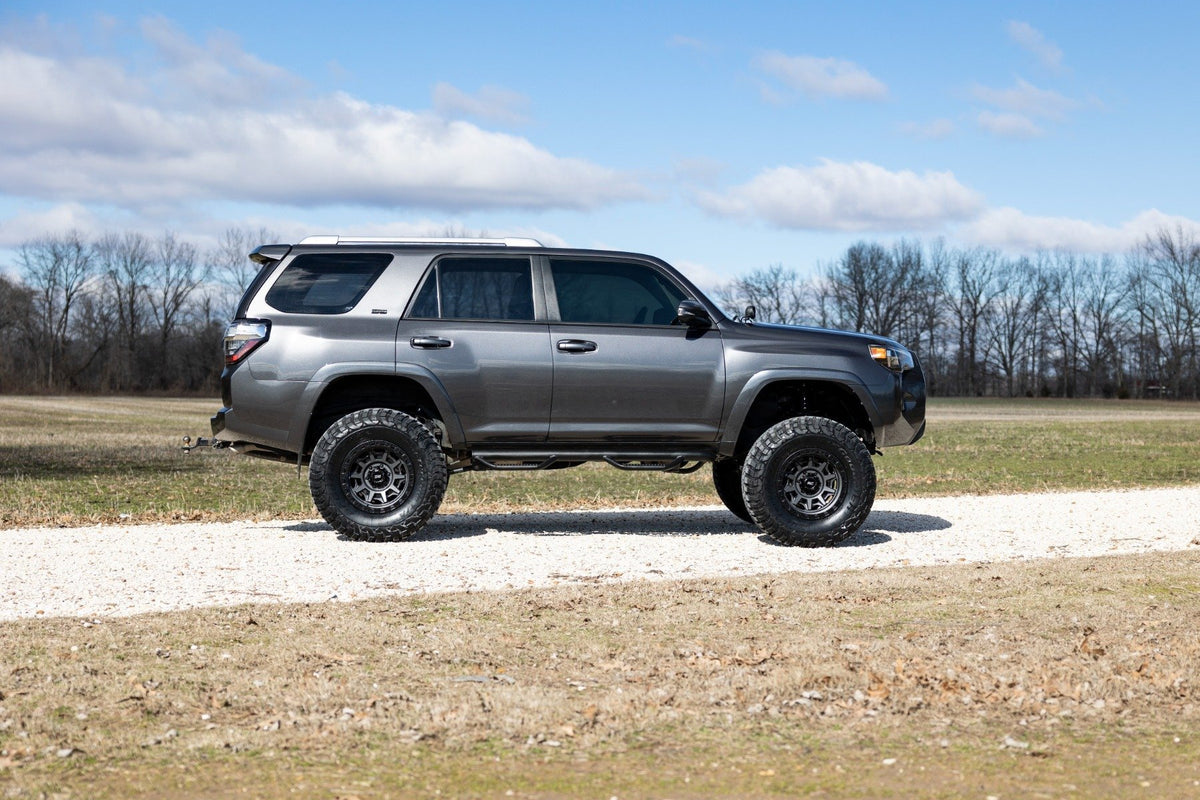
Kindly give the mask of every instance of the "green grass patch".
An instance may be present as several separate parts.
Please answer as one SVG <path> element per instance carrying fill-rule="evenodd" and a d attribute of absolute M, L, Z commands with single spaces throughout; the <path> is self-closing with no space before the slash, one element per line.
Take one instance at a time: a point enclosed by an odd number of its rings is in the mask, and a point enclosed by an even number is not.
<path fill-rule="evenodd" d="M 182 435 L 205 435 L 216 400 L 159 398 L 0 397 L 0 526 L 69 525 L 119 521 L 214 520 L 259 517 L 302 519 L 315 516 L 305 480 L 292 466 L 207 450 L 185 455 L 180 449 Z M 913 447 L 889 448 L 877 462 L 880 498 L 1178 485 L 1200 482 L 1200 403 L 1014 400 L 936 400 L 930 404 L 928 435 Z M 443 512 L 475 512 L 719 504 L 707 468 L 690 475 L 624 472 L 606 466 L 586 465 L 578 468 L 534 473 L 469 473 L 452 476 Z"/>

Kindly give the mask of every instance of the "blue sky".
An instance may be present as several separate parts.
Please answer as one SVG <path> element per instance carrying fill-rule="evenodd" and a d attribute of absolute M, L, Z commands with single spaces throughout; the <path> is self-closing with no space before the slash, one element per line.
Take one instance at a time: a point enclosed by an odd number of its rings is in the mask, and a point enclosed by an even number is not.
<path fill-rule="evenodd" d="M 636 250 L 662 255 L 708 286 L 777 262 L 806 274 L 856 240 L 912 236 L 1021 252 L 1044 248 L 1123 252 L 1161 224 L 1200 230 L 1200 160 L 1196 156 L 1199 5 L 1179 3 L 600 3 L 253 3 L 9 2 L 0 9 L 0 265 L 12 263 L 12 247 L 48 231 L 175 231 L 205 246 L 230 225 L 266 227 L 288 240 L 310 233 L 437 235 L 447 230 L 537 236 L 548 243 Z"/>

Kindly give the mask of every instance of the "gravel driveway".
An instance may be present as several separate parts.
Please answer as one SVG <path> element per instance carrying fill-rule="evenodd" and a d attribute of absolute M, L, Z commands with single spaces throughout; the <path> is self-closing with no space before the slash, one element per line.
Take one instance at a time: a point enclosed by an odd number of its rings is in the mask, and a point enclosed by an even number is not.
<path fill-rule="evenodd" d="M 843 570 L 1193 549 L 1200 546 L 1200 486 L 1139 491 L 938 498 L 880 501 L 859 534 L 835 548 L 809 549 L 778 547 L 720 507 L 681 509 L 438 516 L 415 540 L 387 545 L 341 541 L 324 522 L 265 521 L 160 525 L 110 525 L 67 529 L 37 528 L 0 531 L 0 620 L 40 616 L 98 617 L 250 602 L 317 602 L 456 590 L 488 590 L 600 581 Z"/>

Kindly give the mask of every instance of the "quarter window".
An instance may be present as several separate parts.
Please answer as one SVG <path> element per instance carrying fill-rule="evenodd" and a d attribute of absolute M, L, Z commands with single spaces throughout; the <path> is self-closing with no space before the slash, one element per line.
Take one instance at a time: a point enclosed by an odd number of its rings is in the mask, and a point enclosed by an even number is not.
<path fill-rule="evenodd" d="M 287 266 L 266 295 L 266 301 L 271 307 L 287 313 L 338 314 L 347 312 L 354 308 L 392 260 L 392 255 L 385 253 L 330 253 L 299 255 Z"/>
<path fill-rule="evenodd" d="M 605 260 L 550 259 L 560 317 L 563 322 L 634 325 L 669 325 L 674 322 L 679 302 L 685 298 L 685 294 L 656 270 L 645 264 Z"/>
<path fill-rule="evenodd" d="M 528 259 L 466 257 L 441 259 L 428 275 L 409 312 L 411 318 L 474 319 L 519 321 L 530 321 L 534 319 L 531 267 Z"/>

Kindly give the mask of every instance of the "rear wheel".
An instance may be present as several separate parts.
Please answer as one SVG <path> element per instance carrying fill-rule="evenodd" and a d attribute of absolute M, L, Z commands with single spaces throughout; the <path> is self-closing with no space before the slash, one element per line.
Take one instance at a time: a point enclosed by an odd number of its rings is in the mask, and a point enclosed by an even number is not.
<path fill-rule="evenodd" d="M 422 528 L 439 508 L 448 480 L 446 461 L 436 437 L 424 424 L 410 415 L 392 409 L 374 408 L 351 413 L 334 422 L 318 441 L 310 462 L 309 483 L 314 502 L 322 515 L 339 533 L 356 540 L 397 541 L 408 538 Z"/>
<path fill-rule="evenodd" d="M 858 436 L 844 425 L 822 417 L 797 417 L 779 423 L 763 433 L 747 454 L 742 471 L 742 492 L 750 517 L 771 537 L 784 544 L 812 547 L 833 545 L 849 537 L 865 522 L 874 500 L 877 479 L 869 450 Z"/>
<path fill-rule="evenodd" d="M 747 522 L 754 521 L 748 512 L 742 492 L 741 475 L 741 464 L 732 458 L 712 462 L 713 481 L 718 495 L 724 504 L 734 515 Z"/>

